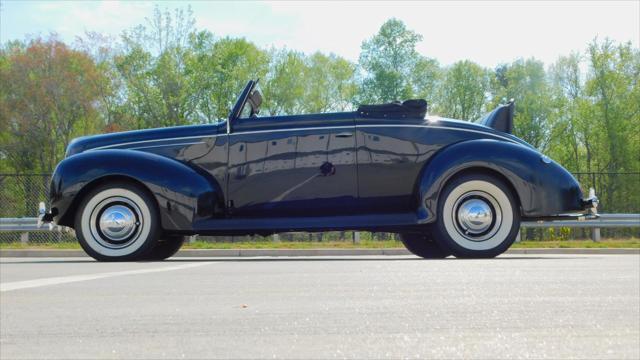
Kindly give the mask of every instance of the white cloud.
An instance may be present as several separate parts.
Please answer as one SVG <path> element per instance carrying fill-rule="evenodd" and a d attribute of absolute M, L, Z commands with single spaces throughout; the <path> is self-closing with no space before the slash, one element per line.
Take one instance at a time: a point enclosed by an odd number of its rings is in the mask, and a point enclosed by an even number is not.
<path fill-rule="evenodd" d="M 148 2 L 107 1 L 99 2 L 87 1 L 79 2 L 57 1 L 59 2 L 49 1 L 45 2 L 34 2 L 32 8 L 16 9 L 15 13 L 3 14 L 3 19 L 8 16 L 23 17 L 21 23 L 15 25 L 26 30 L 21 36 L 13 36 L 19 38 L 29 34 L 45 34 L 51 32 L 55 32 L 67 41 L 73 41 L 76 37 L 81 36 L 87 31 L 93 31 L 113 35 L 117 35 L 126 29 L 143 22 L 146 17 L 151 15 L 152 3 Z"/>
<path fill-rule="evenodd" d="M 96 7 L 84 5 L 80 6 L 74 6 L 69 15 L 69 22 L 65 27 L 65 32 L 69 34 L 77 34 L 80 29 L 83 32 L 88 30 L 105 33 L 114 33 L 119 34 L 124 30 L 143 22 L 145 18 L 150 16 L 152 11 L 152 3 L 148 2 L 103 1 Z M 75 22 L 78 25 L 68 25 Z"/>

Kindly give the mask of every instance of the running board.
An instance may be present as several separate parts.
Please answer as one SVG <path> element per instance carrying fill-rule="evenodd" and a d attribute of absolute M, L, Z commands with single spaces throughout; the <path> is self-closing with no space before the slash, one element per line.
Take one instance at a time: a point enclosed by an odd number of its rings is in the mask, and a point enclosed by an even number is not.
<path fill-rule="evenodd" d="M 291 217 L 210 219 L 199 221 L 194 224 L 194 232 L 201 234 L 212 233 L 220 234 L 225 233 L 269 233 L 299 231 L 311 231 L 363 230 L 380 231 L 389 230 L 401 227 L 421 224 L 415 213 L 399 213 L 397 214 L 383 214 L 313 217 Z"/>

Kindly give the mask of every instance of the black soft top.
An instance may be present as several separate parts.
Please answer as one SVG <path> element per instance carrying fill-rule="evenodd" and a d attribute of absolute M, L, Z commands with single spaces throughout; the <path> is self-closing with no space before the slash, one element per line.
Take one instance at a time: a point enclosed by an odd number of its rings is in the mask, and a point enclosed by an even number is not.
<path fill-rule="evenodd" d="M 385 104 L 367 105 L 360 105 L 357 110 L 358 114 L 362 117 L 375 118 L 417 118 L 422 119 L 425 117 L 427 110 L 427 102 L 423 99 L 411 99 L 403 102 L 397 101 Z"/>

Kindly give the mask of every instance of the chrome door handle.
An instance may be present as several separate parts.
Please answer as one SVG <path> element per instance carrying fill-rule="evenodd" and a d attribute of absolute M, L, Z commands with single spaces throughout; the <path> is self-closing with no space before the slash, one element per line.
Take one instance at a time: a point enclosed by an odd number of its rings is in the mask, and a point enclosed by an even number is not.
<path fill-rule="evenodd" d="M 346 138 L 351 137 L 353 136 L 353 132 L 344 132 L 336 134 L 336 137 L 341 138 Z"/>

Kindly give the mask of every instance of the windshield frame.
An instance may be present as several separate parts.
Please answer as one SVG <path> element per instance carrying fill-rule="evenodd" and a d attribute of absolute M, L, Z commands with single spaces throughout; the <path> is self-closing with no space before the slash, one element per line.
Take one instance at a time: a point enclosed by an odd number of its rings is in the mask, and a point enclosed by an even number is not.
<path fill-rule="evenodd" d="M 260 111 L 260 107 L 263 101 L 263 96 L 259 84 L 255 85 L 246 100 L 241 110 L 238 115 L 238 119 L 251 118 L 257 117 Z M 248 116 L 244 116 L 245 111 L 247 108 L 248 105 L 250 109 Z"/>
<path fill-rule="evenodd" d="M 238 98 L 233 108 L 230 112 L 227 122 L 227 134 L 230 134 L 232 129 L 232 122 L 237 119 L 245 105 L 254 88 L 257 86 L 258 80 L 249 80 L 247 84 Z"/>

